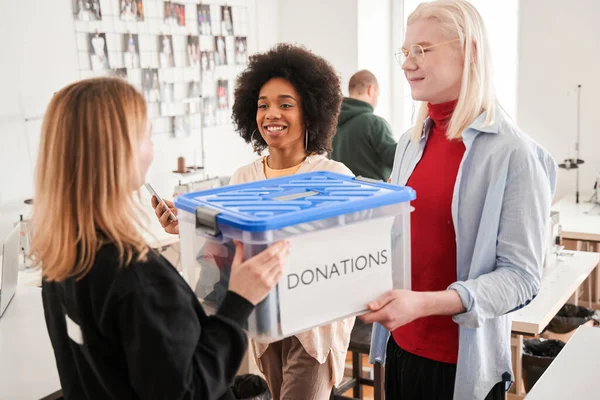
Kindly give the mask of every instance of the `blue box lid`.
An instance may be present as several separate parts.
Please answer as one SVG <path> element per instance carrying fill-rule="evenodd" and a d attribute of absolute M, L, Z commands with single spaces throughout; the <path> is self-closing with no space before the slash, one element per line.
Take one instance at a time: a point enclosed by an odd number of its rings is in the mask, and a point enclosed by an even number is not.
<path fill-rule="evenodd" d="M 242 184 L 228 186 L 180 195 L 175 199 L 175 207 L 195 215 L 198 208 L 206 211 L 214 217 L 217 225 L 226 225 L 246 231 L 255 232 L 263 232 L 350 213 L 415 200 L 416 194 L 412 188 L 399 186 L 373 180 L 324 171 L 306 173 Z"/>

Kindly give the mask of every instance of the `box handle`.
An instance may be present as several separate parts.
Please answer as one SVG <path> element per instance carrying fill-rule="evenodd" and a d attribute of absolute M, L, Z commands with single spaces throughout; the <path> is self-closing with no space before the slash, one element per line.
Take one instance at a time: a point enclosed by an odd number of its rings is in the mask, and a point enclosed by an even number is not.
<path fill-rule="evenodd" d="M 287 195 L 283 195 L 278 197 L 274 197 L 273 200 L 278 201 L 289 201 L 296 200 L 312 196 L 319 195 L 322 193 L 312 190 L 310 191 L 303 191 L 298 193 L 294 193 Z"/>
<path fill-rule="evenodd" d="M 356 181 L 360 181 L 368 183 L 379 183 L 383 182 L 382 180 L 378 180 L 361 176 L 359 176 L 355 178 Z"/>
<path fill-rule="evenodd" d="M 196 219 L 196 230 L 214 237 L 219 236 L 221 233 L 217 223 L 217 217 L 220 213 L 220 211 L 216 209 L 200 206 L 195 209 Z"/>

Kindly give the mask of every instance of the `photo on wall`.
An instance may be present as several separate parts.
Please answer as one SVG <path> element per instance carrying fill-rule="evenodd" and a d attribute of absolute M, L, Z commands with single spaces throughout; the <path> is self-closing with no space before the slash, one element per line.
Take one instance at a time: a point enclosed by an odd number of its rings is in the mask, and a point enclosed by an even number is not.
<path fill-rule="evenodd" d="M 221 29 L 222 34 L 230 36 L 233 36 L 234 32 L 233 29 L 232 10 L 231 6 L 221 6 L 221 15 L 222 31 Z"/>
<path fill-rule="evenodd" d="M 127 81 L 128 79 L 127 68 L 119 68 L 115 69 L 113 69 L 112 68 L 110 76 L 121 78 Z"/>
<path fill-rule="evenodd" d="M 197 36 L 189 35 L 187 39 L 187 66 L 198 66 L 200 63 L 200 54 L 199 37 Z"/>
<path fill-rule="evenodd" d="M 174 119 L 172 125 L 169 119 L 183 115 L 185 105 L 192 111 L 189 119 L 191 130 L 203 126 L 217 126 L 230 123 L 231 90 L 235 85 L 235 76 L 241 69 L 226 67 L 247 65 L 249 56 L 247 31 L 245 27 L 248 23 L 243 7 L 231 6 L 224 2 L 204 2 L 200 0 L 99 0 L 71 0 L 75 31 L 78 35 L 77 50 L 81 56 L 80 67 L 81 77 L 98 76 L 111 76 L 123 79 L 140 88 L 147 102 L 148 118 L 157 126 L 157 133 L 177 132 L 180 138 L 186 120 Z M 198 28 L 193 27 L 192 18 L 197 18 Z"/>
<path fill-rule="evenodd" d="M 229 108 L 228 91 L 228 81 L 226 80 L 218 80 L 217 83 L 217 87 L 218 109 L 221 110 L 226 110 Z"/>
<path fill-rule="evenodd" d="M 200 121 L 201 119 L 201 101 L 200 97 L 192 100 L 187 99 L 185 103 L 186 113 L 188 113 L 198 117 L 199 118 L 193 118 L 194 121 Z M 192 128 L 196 127 L 200 127 L 200 124 L 191 124 Z"/>
<path fill-rule="evenodd" d="M 188 87 L 188 89 L 187 98 L 192 99 L 196 99 L 200 97 L 201 95 L 201 87 L 199 82 L 193 81 L 194 82 L 189 82 Z"/>
<path fill-rule="evenodd" d="M 208 54 L 208 72 L 213 72 L 215 71 L 216 61 L 215 52 L 213 51 L 209 51 Z"/>
<path fill-rule="evenodd" d="M 197 11 L 198 33 L 200 35 L 208 35 L 208 36 L 212 35 L 211 16 L 210 5 L 202 4 L 197 6 Z"/>
<path fill-rule="evenodd" d="M 160 51 L 159 55 L 160 67 L 163 68 L 167 68 L 174 67 L 173 44 L 171 35 L 163 35 L 158 37 L 158 44 Z"/>
<path fill-rule="evenodd" d="M 203 73 L 207 73 L 214 72 L 215 68 L 215 52 L 211 51 L 204 51 L 202 52 L 201 53 L 201 70 Z"/>
<path fill-rule="evenodd" d="M 135 69 L 140 67 L 139 43 L 137 34 L 128 33 L 123 35 L 123 48 L 125 49 L 123 53 L 123 65 L 127 68 Z"/>
<path fill-rule="evenodd" d="M 144 21 L 144 11 L 143 4 L 142 0 L 120 0 L 119 8 L 120 18 L 123 21 Z"/>
<path fill-rule="evenodd" d="M 96 32 L 88 35 L 89 41 L 89 48 L 90 58 L 92 69 L 96 71 L 109 69 L 108 51 L 106 44 L 106 37 L 105 33 L 101 33 L 97 31 Z"/>
<path fill-rule="evenodd" d="M 190 114 L 187 114 L 182 116 L 176 116 L 171 118 L 172 126 L 172 136 L 175 138 L 190 137 L 191 133 Z"/>
<path fill-rule="evenodd" d="M 216 56 L 215 55 L 216 61 L 216 65 L 219 66 L 223 65 L 227 65 L 227 59 L 226 44 L 225 37 L 223 36 L 217 36 L 213 39 L 215 40 Z"/>
<path fill-rule="evenodd" d="M 160 98 L 161 102 L 166 103 L 164 102 L 172 103 L 174 100 L 174 83 L 162 82 L 160 84 Z"/>
<path fill-rule="evenodd" d="M 216 126 L 216 97 L 208 97 L 203 99 L 202 122 L 203 127 L 211 127 Z"/>
<path fill-rule="evenodd" d="M 185 15 L 185 5 L 181 4 L 175 3 L 169 1 L 164 3 L 164 23 L 171 26 L 186 26 Z"/>
<path fill-rule="evenodd" d="M 75 19 L 79 21 L 98 21 L 102 20 L 102 16 L 101 11 L 100 4 L 99 0 L 73 0 L 73 4 Z"/>
<path fill-rule="evenodd" d="M 160 83 L 160 112 L 161 116 L 165 117 L 174 116 L 177 106 L 175 102 L 175 87 L 174 83 L 168 82 L 163 79 Z"/>
<path fill-rule="evenodd" d="M 235 65 L 246 65 L 248 60 L 247 43 L 247 37 L 235 37 Z"/>
<path fill-rule="evenodd" d="M 142 83 L 143 93 L 145 98 L 148 103 L 160 102 L 161 101 L 159 80 L 158 75 L 158 69 L 155 68 L 151 69 L 143 69 L 142 74 Z"/>

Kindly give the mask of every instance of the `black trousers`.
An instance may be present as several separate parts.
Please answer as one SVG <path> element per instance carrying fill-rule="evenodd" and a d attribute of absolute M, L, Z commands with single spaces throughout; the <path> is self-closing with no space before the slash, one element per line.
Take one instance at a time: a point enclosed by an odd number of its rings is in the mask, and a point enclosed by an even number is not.
<path fill-rule="evenodd" d="M 385 369 L 385 398 L 392 400 L 429 400 L 433 399 L 446 400 L 452 400 L 454 391 L 456 371 L 456 365 L 435 361 L 412 354 L 400 348 L 391 335 L 387 345 L 387 353 Z M 484 400 L 505 400 L 505 382 L 498 382 Z"/>

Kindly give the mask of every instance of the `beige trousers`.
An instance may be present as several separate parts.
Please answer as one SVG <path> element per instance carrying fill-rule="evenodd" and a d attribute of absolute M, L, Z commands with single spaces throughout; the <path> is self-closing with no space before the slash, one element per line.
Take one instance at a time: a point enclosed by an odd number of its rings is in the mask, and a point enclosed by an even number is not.
<path fill-rule="evenodd" d="M 331 366 L 329 361 L 330 354 L 324 364 L 321 364 L 307 353 L 300 342 L 296 337 L 290 337 L 270 344 L 265 352 L 260 358 L 264 373 L 274 400 L 325 400 L 329 399 L 333 386 Z"/>

